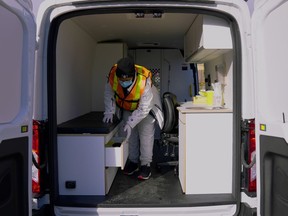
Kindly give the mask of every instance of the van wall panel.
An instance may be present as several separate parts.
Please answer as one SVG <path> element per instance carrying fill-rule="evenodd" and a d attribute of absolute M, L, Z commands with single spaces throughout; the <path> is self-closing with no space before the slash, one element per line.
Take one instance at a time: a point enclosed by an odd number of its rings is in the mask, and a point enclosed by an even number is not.
<path fill-rule="evenodd" d="M 99 43 L 96 47 L 94 59 L 94 66 L 92 74 L 92 80 L 91 84 L 92 88 L 92 110 L 95 111 L 104 111 L 104 93 L 105 85 L 107 82 L 107 77 L 113 65 L 116 64 L 119 59 L 126 56 L 127 55 L 127 51 L 126 44 L 122 43 Z"/>
<path fill-rule="evenodd" d="M 60 27 L 58 36 L 56 53 L 57 57 L 56 63 L 57 83 L 57 110 L 58 124 L 68 120 L 91 111 L 91 76 L 93 68 L 94 52 L 96 43 L 89 35 L 73 22 L 66 19 Z"/>

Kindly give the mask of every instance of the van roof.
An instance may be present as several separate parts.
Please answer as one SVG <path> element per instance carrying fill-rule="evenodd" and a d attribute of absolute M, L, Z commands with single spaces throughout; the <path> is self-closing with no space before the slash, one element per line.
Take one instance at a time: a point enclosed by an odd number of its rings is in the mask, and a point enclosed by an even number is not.
<path fill-rule="evenodd" d="M 94 38 L 98 42 L 125 42 L 130 49 L 137 48 L 177 48 L 183 50 L 184 43 L 183 45 L 184 36 L 195 19 L 196 15 L 189 13 L 185 14 L 181 13 L 167 13 L 160 11 L 156 12 L 152 11 L 145 12 L 138 12 L 133 13 L 131 12 L 127 13 L 97 14 L 73 17 L 71 20 L 80 26 Z"/>

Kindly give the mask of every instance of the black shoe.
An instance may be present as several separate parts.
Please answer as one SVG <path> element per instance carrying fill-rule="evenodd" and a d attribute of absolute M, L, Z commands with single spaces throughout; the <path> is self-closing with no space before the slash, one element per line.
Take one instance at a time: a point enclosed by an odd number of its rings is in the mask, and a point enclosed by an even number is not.
<path fill-rule="evenodd" d="M 124 174 L 127 175 L 131 175 L 137 171 L 139 170 L 138 165 L 137 163 L 134 163 L 130 161 L 125 167 L 124 170 Z"/>
<path fill-rule="evenodd" d="M 146 165 L 142 165 L 140 169 L 140 174 L 138 175 L 138 179 L 145 180 L 149 179 L 151 175 L 151 170 L 150 166 Z"/>

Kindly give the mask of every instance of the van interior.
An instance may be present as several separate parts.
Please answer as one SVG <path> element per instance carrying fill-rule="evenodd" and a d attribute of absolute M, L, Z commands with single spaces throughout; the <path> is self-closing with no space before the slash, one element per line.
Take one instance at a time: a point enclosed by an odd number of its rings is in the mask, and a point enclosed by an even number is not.
<path fill-rule="evenodd" d="M 140 8 L 100 10 L 94 9 L 64 14 L 53 20 L 49 34 L 48 55 L 48 117 L 50 124 L 50 134 L 51 144 L 49 151 L 53 155 L 49 160 L 50 170 L 54 170 L 53 182 L 55 205 L 64 206 L 97 207 L 144 206 L 167 207 L 175 206 L 179 207 L 236 204 L 240 185 L 240 170 L 237 166 L 238 157 L 235 153 L 238 145 L 239 131 L 236 122 L 239 122 L 240 100 L 236 100 L 240 94 L 239 76 L 236 72 L 237 44 L 233 42 L 237 36 L 235 23 L 230 17 L 211 11 L 165 8 L 148 8 Z M 191 105 L 192 115 L 186 110 L 178 115 L 176 129 L 179 139 L 179 145 L 163 142 L 161 129 L 156 127 L 151 179 L 144 181 L 138 180 L 136 175 L 127 176 L 122 173 L 127 159 L 127 146 L 113 147 L 113 143 L 123 142 L 123 134 L 117 133 L 122 125 L 121 119 L 114 119 L 113 123 L 106 124 L 102 122 L 104 107 L 104 88 L 110 68 L 121 58 L 126 56 L 133 58 L 136 64 L 149 68 L 153 75 L 153 83 L 159 91 L 161 98 L 169 91 L 175 95 L 180 106 Z M 221 105 L 220 109 L 207 108 L 207 97 L 202 95 L 212 90 L 215 83 L 221 83 Z M 171 166 L 170 164 L 158 166 L 157 164 L 175 160 L 177 165 Z M 223 127 L 219 122 L 229 122 Z M 180 116 L 184 123 L 180 126 Z M 225 145 L 221 146 L 223 136 Z M 230 111 L 221 113 L 221 109 Z"/>

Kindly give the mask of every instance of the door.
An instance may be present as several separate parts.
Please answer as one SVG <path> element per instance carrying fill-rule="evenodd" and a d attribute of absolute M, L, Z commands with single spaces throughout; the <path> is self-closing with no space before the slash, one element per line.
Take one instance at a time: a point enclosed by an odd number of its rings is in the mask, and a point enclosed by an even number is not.
<path fill-rule="evenodd" d="M 15 1 L 5 0 L 0 0 L 0 216 L 26 216 L 31 215 L 31 164 L 32 113 L 32 96 L 34 59 L 35 31 L 35 27 L 32 15 L 28 10 L 29 6 L 28 2 L 19 3 Z"/>
<path fill-rule="evenodd" d="M 280 0 L 270 0 L 266 1 L 255 1 L 255 10 L 252 19 L 252 42 L 254 53 L 255 90 L 256 106 L 256 125 L 257 165 L 257 176 L 261 177 L 257 181 L 258 211 L 261 216 L 279 216 L 288 213 L 288 115 L 288 104 L 287 89 L 288 73 L 287 56 L 288 44 L 287 40 L 288 36 L 288 28 L 287 24 L 288 16 L 288 1 Z"/>

